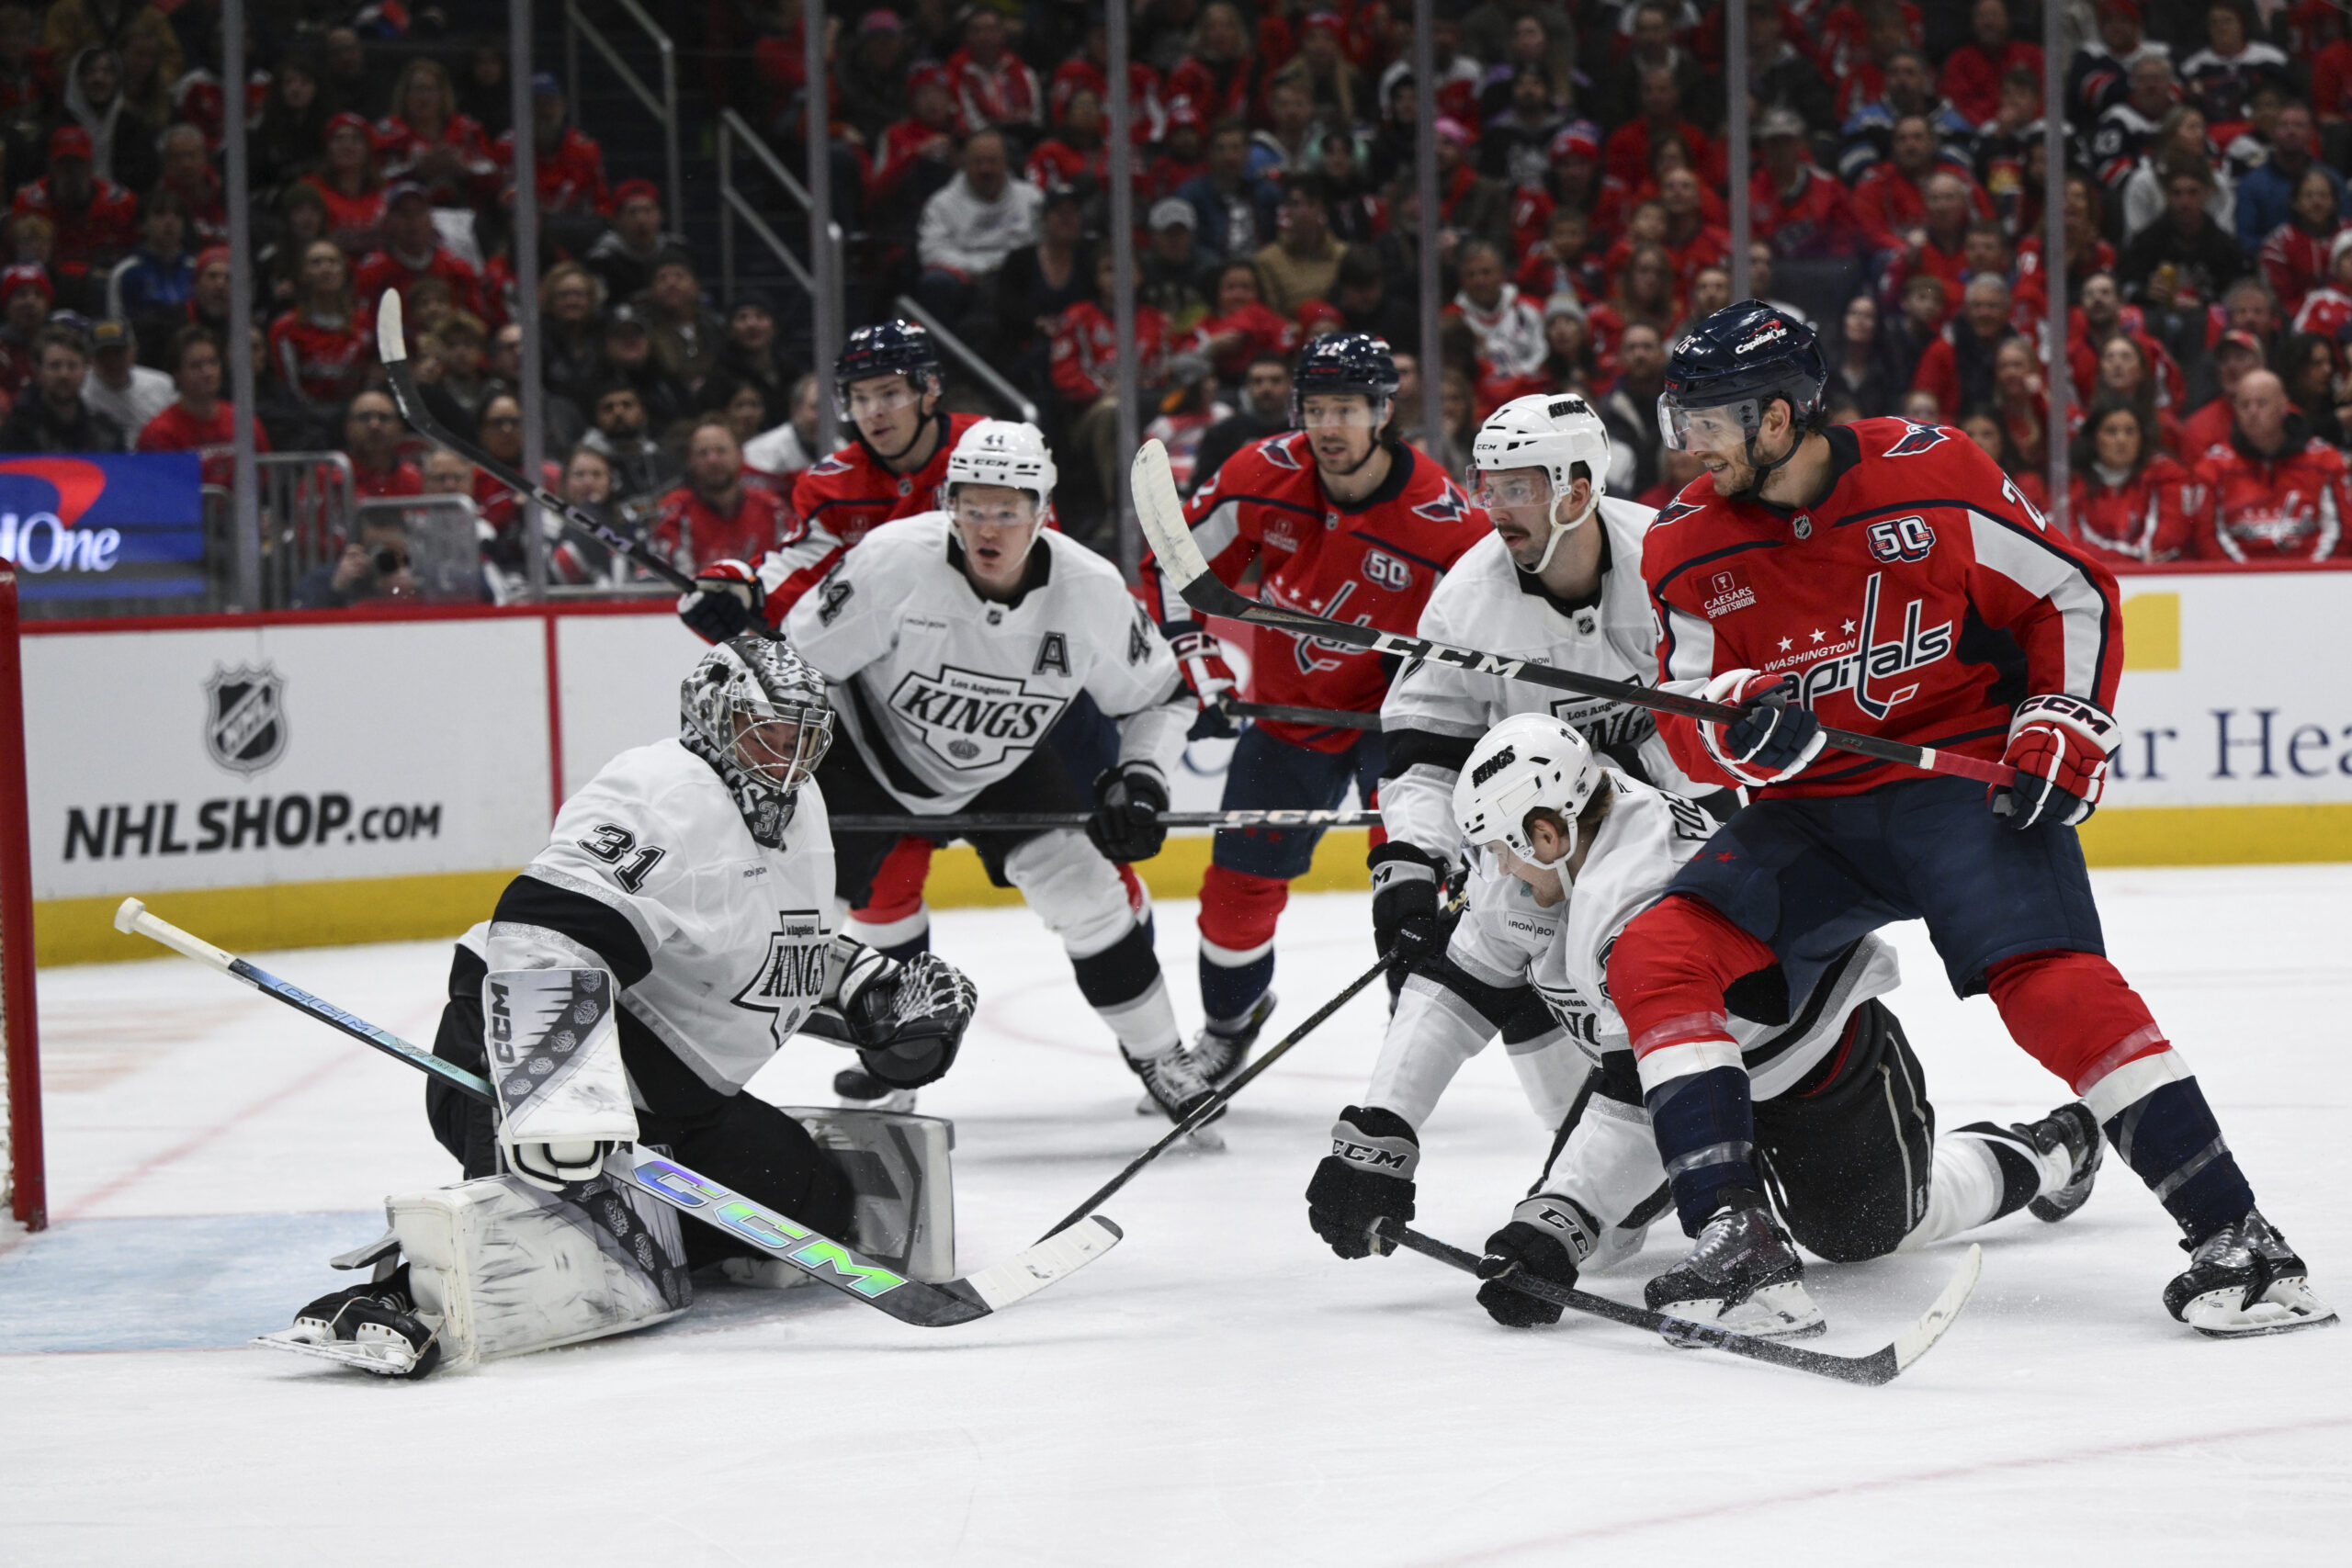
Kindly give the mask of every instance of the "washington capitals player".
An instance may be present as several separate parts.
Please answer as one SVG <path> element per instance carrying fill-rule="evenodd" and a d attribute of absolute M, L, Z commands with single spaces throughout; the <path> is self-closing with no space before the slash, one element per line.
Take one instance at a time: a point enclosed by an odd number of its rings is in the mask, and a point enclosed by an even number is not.
<path fill-rule="evenodd" d="M 1302 351 L 1294 383 L 1291 433 L 1262 439 L 1230 457 L 1187 502 L 1187 519 L 1214 572 L 1229 585 L 1260 562 L 1261 600 L 1399 633 L 1412 628 L 1441 574 L 1487 533 L 1439 465 L 1386 434 L 1398 377 L 1387 343 L 1366 333 L 1337 333 L 1316 340 Z M 1237 1067 L 1272 1010 L 1274 931 L 1292 880 L 1308 870 L 1318 830 L 1220 830 L 1201 894 L 1199 976 L 1207 1026 L 1194 1050 L 1202 1069 L 1215 1079 Z M 1222 804 L 1229 808 L 1335 808 L 1353 781 L 1366 804 L 1374 803 L 1384 755 L 1377 733 L 1266 720 L 1244 731 L 1232 756 Z M 1376 712 L 1392 672 L 1385 660 L 1359 649 L 1261 630 L 1255 645 L 1255 695 L 1270 703 L 1365 713 Z M 1145 591 L 1210 727 L 1218 698 L 1235 684 L 1219 646 L 1156 569 L 1145 571 Z"/>
<path fill-rule="evenodd" d="M 947 510 L 885 524 L 837 561 L 785 619 L 791 645 L 829 680 L 849 744 L 832 749 L 818 775 L 834 812 L 948 814 L 1082 808 L 1085 803 L 1046 736 L 1082 692 L 1118 724 L 1119 759 L 1093 783 L 1099 804 L 1085 831 L 1025 829 L 967 833 L 994 882 L 1016 887 L 1069 953 L 1081 992 L 1108 1025 L 1157 1105 L 1177 1119 L 1208 1090 L 1183 1049 L 1154 950 L 1148 900 L 1115 863 L 1150 858 L 1165 840 L 1166 777 L 1193 715 L 1173 656 L 1111 565 L 1045 525 L 1056 471 L 1040 433 L 1028 424 L 983 420 L 962 435 L 946 468 Z M 834 837 L 840 890 L 854 904 L 862 898 L 896 835 L 841 832 Z"/>
<path fill-rule="evenodd" d="M 2075 826 L 2096 807 L 2119 732 L 2110 712 L 2123 651 L 2116 585 L 2107 570 L 2056 536 L 1989 457 L 1954 431 L 1884 418 L 1827 428 L 1821 397 L 1826 371 L 1810 327 L 1751 300 L 1712 314 L 1673 346 L 1658 412 L 1667 441 L 1699 457 L 1708 471 L 1658 514 L 1643 563 L 1661 622 L 1661 682 L 1748 709 L 1727 727 L 1669 717 L 1659 725 L 1683 770 L 1702 782 L 1747 785 L 1752 799 L 1672 881 L 1668 897 L 1629 924 L 1606 964 L 1683 1227 L 1698 1243 L 1684 1265 L 1650 1284 L 1653 1305 L 1733 1301 L 1800 1268 L 1761 1193 L 1750 1080 L 1725 1015 L 1770 1016 L 1726 999 L 1742 987 L 1799 999 L 1860 936 L 1891 920 L 1923 917 L 1958 994 L 1989 993 L 2014 1039 L 2072 1087 L 2183 1231 L 2190 1265 L 2164 1292 L 2171 1314 L 2209 1335 L 2267 1333 L 2331 1320 L 2298 1258 L 2263 1216 L 2196 1080 L 2143 1001 L 2107 959 Z M 1997 789 L 1822 750 L 1824 718 L 1844 728 L 2008 764 L 2018 782 Z"/>
<path fill-rule="evenodd" d="M 643 1142 L 824 1233 L 851 1235 L 853 1176 L 800 1122 L 743 1088 L 787 1040 L 801 1031 L 858 1049 L 865 1071 L 902 1089 L 933 1081 L 951 1066 L 975 1005 L 970 982 L 927 953 L 902 965 L 841 935 L 826 803 L 809 781 L 831 745 L 833 720 L 820 676 L 784 644 L 748 637 L 710 649 L 683 683 L 680 736 L 620 753 L 562 806 L 550 841 L 457 948 L 435 1054 L 493 1078 L 501 1112 L 431 1078 L 425 1105 L 437 1139 L 463 1163 L 467 1183 L 387 1202 L 408 1262 L 370 1284 L 312 1303 L 291 1333 L 315 1343 L 368 1341 L 404 1360 L 366 1366 L 422 1376 L 447 1341 L 459 1359 L 516 1352 L 620 1331 L 684 1310 L 686 1269 L 754 1253 L 712 1231 L 603 1187 L 599 1167 L 616 1144 Z"/>
<path fill-rule="evenodd" d="M 1522 1074 L 1542 1118 L 1559 1132 L 1543 1180 L 1487 1243 L 1479 1301 L 1497 1320 L 1514 1326 L 1557 1321 L 1560 1308 L 1511 1289 L 1495 1277 L 1515 1269 L 1562 1286 L 1632 1254 L 1667 1201 L 1667 1175 L 1647 1120 L 1631 1045 L 1602 975 L 1608 953 L 1631 919 L 1652 905 L 1716 828 L 1692 803 L 1598 763 L 1580 733 L 1553 715 L 1525 712 L 1502 720 L 1466 756 L 1450 804 L 1457 833 L 1487 852 L 1470 879 L 1468 908 L 1443 953 L 1416 966 L 1392 1020 L 1364 1105 L 1345 1107 L 1308 1190 L 1310 1224 L 1342 1258 L 1387 1249 L 1370 1234 L 1380 1218 L 1412 1219 L 1420 1128 L 1459 1066 L 1533 998 L 1565 1026 L 1573 1069 Z M 1893 950 L 1866 933 L 1832 962 L 1781 1021 L 1740 1017 L 1736 996 L 1726 1022 L 1754 1089 L 1757 1154 L 1790 1229 L 1819 1256 L 1845 1262 L 1923 1246 L 2028 1206 L 2043 1220 L 2062 1219 L 2086 1201 L 2099 1159 L 2098 1128 L 2079 1102 L 2027 1127 L 1974 1123 L 1938 1139 L 1919 1064 L 1883 998 L 1899 980 Z M 1824 1323 L 1798 1275 L 1764 1280 L 1744 1300 L 1709 1303 L 1725 1327 L 1769 1336 L 1813 1333 Z M 1555 1096 L 1589 1063 L 1589 1077 L 1571 1105 Z"/>
<path fill-rule="evenodd" d="M 707 567 L 678 607 L 687 624 L 709 640 L 721 641 L 750 630 L 753 617 L 778 628 L 794 604 L 842 557 L 882 523 L 935 510 L 950 452 L 980 416 L 940 412 L 945 378 L 931 333 L 918 322 L 895 319 L 853 331 L 835 364 L 837 414 L 852 432 L 853 441 L 797 476 L 790 497 L 794 521 L 782 542 L 759 562 L 718 561 Z M 922 897 L 933 846 L 912 839 L 904 841 L 876 879 L 871 906 L 860 906 L 854 919 L 857 934 L 898 957 L 909 957 L 927 945 L 928 912 Z"/>
<path fill-rule="evenodd" d="M 1655 678 L 1657 633 L 1640 569 L 1642 544 L 1653 510 L 1604 495 L 1611 452 L 1605 426 L 1581 394 L 1557 393 L 1516 398 L 1492 413 L 1473 440 L 1473 497 L 1494 528 L 1456 560 L 1430 594 L 1418 625 L 1419 636 L 1617 681 L 1646 683 Z M 1415 661 L 1401 671 L 1381 707 L 1385 765 L 1378 799 L 1388 841 L 1371 852 L 1377 948 L 1417 961 L 1442 947 L 1438 888 L 1460 859 L 1452 797 L 1463 760 L 1485 732 L 1513 713 L 1544 712 L 1562 716 L 1620 769 L 1661 787 L 1692 794 L 1645 709 L 1565 694 L 1432 661 Z M 1527 1043 L 1507 1029 L 1506 1044 Z"/>

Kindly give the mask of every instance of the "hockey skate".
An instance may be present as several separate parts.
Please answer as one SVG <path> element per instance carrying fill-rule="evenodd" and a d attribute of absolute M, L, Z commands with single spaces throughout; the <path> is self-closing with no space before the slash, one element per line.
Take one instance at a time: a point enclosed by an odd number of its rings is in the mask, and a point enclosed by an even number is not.
<path fill-rule="evenodd" d="M 1137 1057 L 1122 1048 L 1122 1056 L 1144 1083 L 1148 1099 L 1155 1111 L 1167 1116 L 1171 1122 L 1181 1122 L 1214 1092 L 1214 1085 L 1202 1074 L 1190 1054 L 1180 1044 L 1152 1057 Z M 1189 1134 L 1192 1141 L 1204 1149 L 1216 1150 L 1224 1148 L 1223 1137 L 1211 1127 L 1225 1113 L 1222 1107 Z"/>
<path fill-rule="evenodd" d="M 408 1288 L 408 1269 L 404 1264 L 387 1279 L 330 1293 L 300 1309 L 292 1327 L 256 1337 L 254 1345 L 318 1357 L 378 1375 L 415 1380 L 428 1375 L 442 1360 L 438 1321 L 419 1314 Z"/>
<path fill-rule="evenodd" d="M 1261 995 L 1243 1016 L 1221 1028 L 1215 1021 L 1205 1026 L 1194 1039 L 1190 1054 L 1196 1068 L 1213 1088 L 1223 1088 L 1246 1066 L 1250 1050 L 1276 1006 L 1277 997 L 1271 989 Z M 1159 1115 L 1162 1107 L 1148 1090 L 1136 1100 L 1136 1115 Z"/>
<path fill-rule="evenodd" d="M 2256 1209 L 2197 1243 L 2181 1243 L 2190 1256 L 2190 1267 L 2166 1285 L 2163 1300 L 2173 1316 L 2211 1337 L 2233 1337 L 2280 1333 L 2331 1323 L 2337 1317 L 2308 1287 L 2306 1266 Z"/>
<path fill-rule="evenodd" d="M 871 1075 L 861 1066 L 842 1068 L 834 1076 L 833 1089 L 842 1109 L 880 1111 L 898 1114 L 911 1114 L 914 1111 L 918 1091 L 910 1089 L 894 1089 Z"/>
<path fill-rule="evenodd" d="M 1790 1239 L 1755 1193 L 1735 1193 L 1703 1225 L 1692 1251 L 1673 1269 L 1650 1280 L 1645 1291 L 1645 1303 L 1654 1311 L 1761 1337 L 1804 1337 L 1823 1333 L 1826 1322 L 1803 1284 L 1803 1262 Z"/>
<path fill-rule="evenodd" d="M 2088 1198 L 2103 1156 L 2104 1142 L 2098 1122 L 2086 1106 L 2077 1100 L 2060 1107 L 2036 1122 L 2015 1124 L 2015 1131 L 2030 1140 L 2037 1150 L 2047 1155 L 2064 1147 L 2072 1163 L 2067 1181 L 2056 1191 L 2032 1200 L 2027 1208 L 2035 1218 L 2050 1223 L 2061 1222 L 2080 1209 Z"/>

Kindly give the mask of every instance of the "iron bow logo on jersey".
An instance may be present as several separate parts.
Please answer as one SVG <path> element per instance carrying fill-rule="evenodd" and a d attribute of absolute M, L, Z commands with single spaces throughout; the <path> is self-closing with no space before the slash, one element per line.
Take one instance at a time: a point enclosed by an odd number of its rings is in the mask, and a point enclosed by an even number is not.
<path fill-rule="evenodd" d="M 888 706 L 904 721 L 918 729 L 930 750 L 960 772 L 993 767 L 1012 752 L 1034 750 L 1069 700 L 1050 692 L 1030 692 L 1022 679 L 944 665 L 934 673 L 908 672 L 891 694 Z"/>
<path fill-rule="evenodd" d="M 767 948 L 752 978 L 730 998 L 734 1007 L 771 1014 L 770 1031 L 775 1043 L 780 1050 L 823 996 L 831 939 L 818 910 L 779 910 L 777 929 L 769 933 Z"/>
<path fill-rule="evenodd" d="M 289 738 L 289 725 L 284 704 L 284 680 L 272 665 L 266 662 L 257 665 L 217 668 L 206 682 L 205 743 L 209 757 L 224 770 L 248 777 L 268 769 L 284 756 Z"/>

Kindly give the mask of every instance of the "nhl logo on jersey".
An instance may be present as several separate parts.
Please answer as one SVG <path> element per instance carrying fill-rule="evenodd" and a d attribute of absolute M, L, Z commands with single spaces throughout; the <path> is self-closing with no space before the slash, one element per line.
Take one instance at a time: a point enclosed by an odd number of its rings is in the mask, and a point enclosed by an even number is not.
<path fill-rule="evenodd" d="M 928 748 L 957 770 L 990 768 L 1013 751 L 1032 750 L 1056 720 L 1068 699 L 1047 693 L 1030 693 L 1022 679 L 944 666 L 934 673 L 908 672 L 892 694 L 888 705 L 905 724 L 918 731 Z"/>
<path fill-rule="evenodd" d="M 283 757 L 290 734 L 283 699 L 283 677 L 267 662 L 258 665 L 217 669 L 207 681 L 204 737 L 208 753 L 222 769 L 249 777 L 269 768 Z"/>

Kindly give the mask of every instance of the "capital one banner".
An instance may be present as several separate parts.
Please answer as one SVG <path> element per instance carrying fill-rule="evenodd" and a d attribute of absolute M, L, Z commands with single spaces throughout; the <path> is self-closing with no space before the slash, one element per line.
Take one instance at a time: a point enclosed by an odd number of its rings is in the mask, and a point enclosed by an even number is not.
<path fill-rule="evenodd" d="M 179 598 L 201 594 L 207 588 L 200 459 L 194 452 L 136 455 L 0 456 L 0 558 L 16 563 L 21 598 L 35 603 L 86 599 Z"/>

